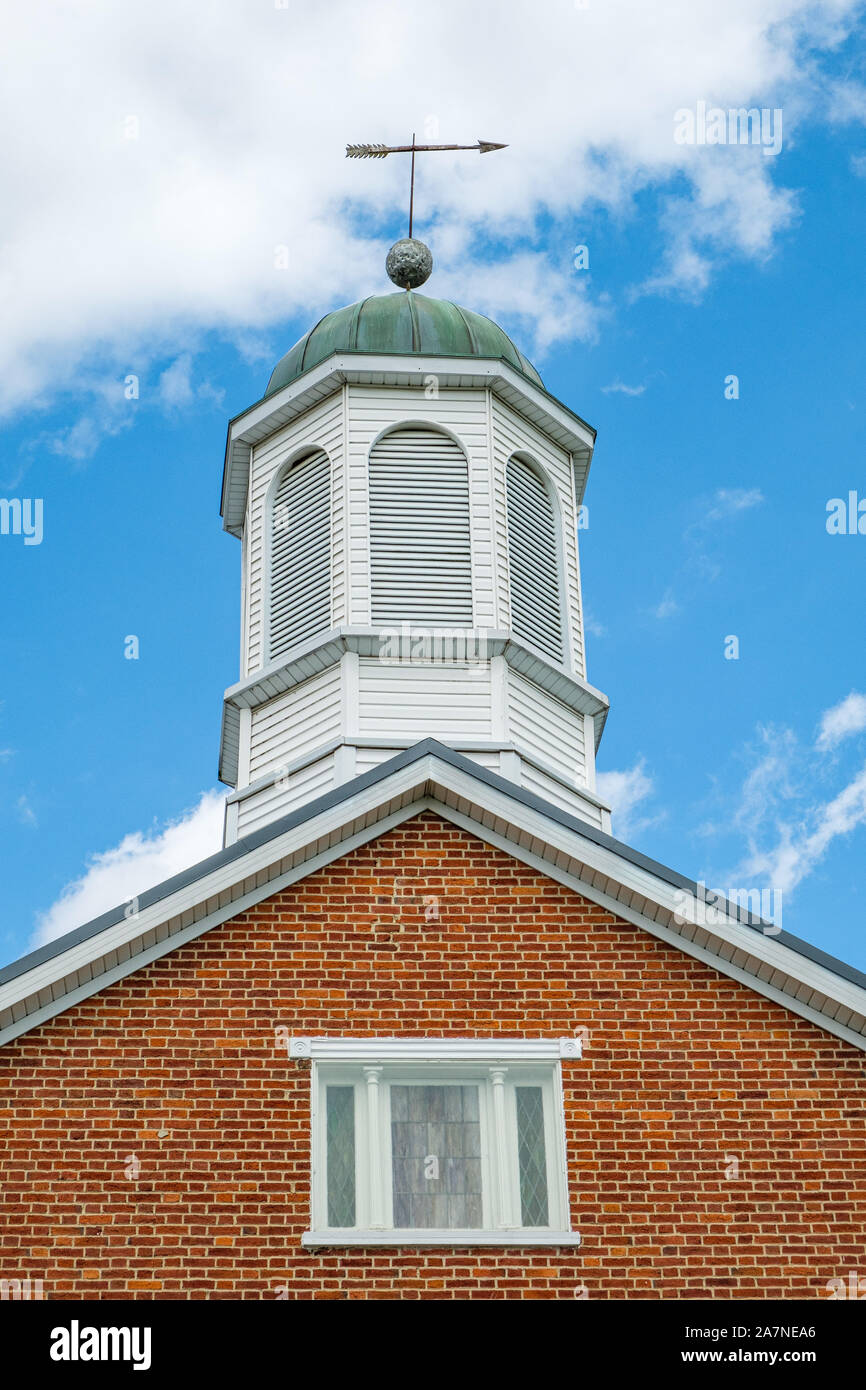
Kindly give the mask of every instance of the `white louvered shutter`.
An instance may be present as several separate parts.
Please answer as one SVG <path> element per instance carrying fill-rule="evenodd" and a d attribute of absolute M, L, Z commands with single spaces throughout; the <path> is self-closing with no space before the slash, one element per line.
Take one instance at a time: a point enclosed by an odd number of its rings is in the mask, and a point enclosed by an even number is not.
<path fill-rule="evenodd" d="M 274 660 L 305 639 L 330 628 L 330 461 L 324 452 L 318 451 L 290 465 L 278 481 L 271 512 L 269 639 L 269 659 Z"/>
<path fill-rule="evenodd" d="M 518 458 L 511 458 L 507 466 L 507 499 L 511 624 L 515 636 L 526 640 L 558 663 L 563 660 L 560 579 L 555 510 L 547 489 L 535 470 Z"/>
<path fill-rule="evenodd" d="M 371 451 L 369 468 L 372 619 L 374 624 L 416 623 L 420 625 L 468 626 L 472 624 L 472 594 L 468 472 L 465 454 L 449 436 L 427 428 L 402 428 L 383 437 Z"/>

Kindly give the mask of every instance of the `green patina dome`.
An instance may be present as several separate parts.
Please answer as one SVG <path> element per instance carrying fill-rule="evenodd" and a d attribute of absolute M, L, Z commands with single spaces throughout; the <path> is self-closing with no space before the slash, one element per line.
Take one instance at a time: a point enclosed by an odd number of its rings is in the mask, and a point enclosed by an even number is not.
<path fill-rule="evenodd" d="M 272 374 L 265 395 L 270 396 L 335 352 L 372 353 L 503 359 L 537 385 L 542 385 L 540 376 L 503 330 L 490 319 L 447 301 L 426 297 L 411 290 L 373 297 L 327 314 L 279 361 Z"/>

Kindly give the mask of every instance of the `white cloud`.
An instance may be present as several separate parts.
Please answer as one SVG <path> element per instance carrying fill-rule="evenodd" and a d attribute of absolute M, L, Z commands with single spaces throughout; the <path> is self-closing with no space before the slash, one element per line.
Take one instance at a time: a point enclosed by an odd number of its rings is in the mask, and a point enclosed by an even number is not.
<path fill-rule="evenodd" d="M 866 825 L 866 763 L 851 774 L 842 789 L 822 797 L 815 792 L 838 772 L 829 754 L 845 738 L 866 728 L 866 699 L 854 693 L 823 713 L 814 750 L 804 748 L 792 729 L 771 727 L 759 730 L 760 745 L 752 751 L 753 763 L 740 791 L 733 823 L 747 841 L 747 851 L 732 878 L 741 883 L 760 879 L 779 892 L 790 893 L 817 868 L 835 842 Z"/>
<path fill-rule="evenodd" d="M 714 538 L 718 524 L 739 516 L 763 503 L 765 499 L 759 488 L 724 489 L 719 489 L 710 497 L 705 496 L 695 501 L 692 508 L 695 518 L 686 527 L 682 535 L 685 543 L 684 560 L 678 576 L 681 587 L 685 587 L 683 579 L 692 593 L 696 585 L 715 582 L 722 573 L 722 567 L 710 543 Z M 670 596 L 670 592 L 654 612 L 656 617 L 665 618 L 678 611 L 678 606 Z"/>
<path fill-rule="evenodd" d="M 653 616 L 660 620 L 664 620 L 677 614 L 680 610 L 680 605 L 669 590 L 663 598 L 651 611 Z"/>
<path fill-rule="evenodd" d="M 654 783 L 646 773 L 644 761 L 640 760 L 629 770 L 602 772 L 598 774 L 597 785 L 599 796 L 611 806 L 613 833 L 622 841 L 649 823 L 645 818 L 639 818 L 635 814 L 638 808 L 654 791 Z"/>
<path fill-rule="evenodd" d="M 40 442 L 53 454 L 80 462 L 93 456 L 104 438 L 115 436 L 134 422 L 131 414 L 122 419 L 104 412 L 99 414 L 83 414 L 75 423 L 56 432 L 42 437 Z"/>
<path fill-rule="evenodd" d="M 646 388 L 645 384 L 635 386 L 631 386 L 624 383 L 618 379 L 610 385 L 601 388 L 604 394 L 617 393 L 623 394 L 627 396 L 636 397 L 641 395 L 645 392 Z"/>
<path fill-rule="evenodd" d="M 756 147 L 713 146 L 719 153 L 718 159 L 698 164 L 689 171 L 694 181 L 691 197 L 674 196 L 667 201 L 661 222 L 667 236 L 663 267 L 637 288 L 636 293 L 680 292 L 696 300 L 706 290 L 714 265 L 736 252 L 762 261 L 769 255 L 775 237 L 795 219 L 798 210 L 794 193 L 773 186 L 765 167 L 768 162 Z"/>
<path fill-rule="evenodd" d="M 820 59 L 844 40 L 859 7 L 856 0 L 727 0 L 671 0 L 662 8 L 637 0 L 579 8 L 567 0 L 545 6 L 543 24 L 533 21 L 523 0 L 505 0 L 494 8 L 441 0 L 435 11 L 390 0 L 286 5 L 219 0 L 196 6 L 161 0 L 133 8 L 102 0 L 71 0 L 51 9 L 51 44 L 40 6 L 18 6 L 5 19 L 0 168 L 4 197 L 0 284 L 4 305 L 0 358 L 0 410 L 46 405 L 96 368 L 115 379 L 195 348 L 211 329 L 249 344 L 292 313 L 308 318 L 367 293 L 390 289 L 382 269 L 389 223 L 406 211 L 407 160 L 346 161 L 346 141 L 406 141 L 413 129 L 428 142 L 493 138 L 510 144 L 500 155 L 431 155 L 419 161 L 415 219 L 438 259 L 430 293 L 459 298 L 521 327 L 528 349 L 542 352 L 562 338 L 591 336 L 610 307 L 577 276 L 569 261 L 579 219 L 597 206 L 626 217 L 640 191 L 659 191 L 662 261 L 651 289 L 701 292 L 716 265 L 735 255 L 764 258 L 797 209 L 781 183 L 783 162 L 753 149 L 677 145 L 673 113 L 704 98 L 731 106 L 784 106 L 786 139 L 812 119 L 857 119 L 863 107 L 858 86 L 828 82 Z M 103 417 L 90 411 L 57 449 L 79 459 L 91 449 Z M 547 261 L 536 250 L 540 227 L 562 228 L 562 257 Z M 494 231 L 498 260 L 476 249 Z M 275 268 L 277 246 L 287 247 L 287 269 Z"/>
<path fill-rule="evenodd" d="M 711 522 L 724 519 L 759 505 L 765 500 L 759 488 L 752 489 L 720 489 L 715 493 L 706 515 L 706 520 Z"/>
<path fill-rule="evenodd" d="M 160 402 L 164 407 L 177 409 L 188 406 L 199 400 L 208 400 L 217 405 L 221 403 L 224 393 L 216 388 L 208 381 L 193 382 L 193 356 L 188 352 L 177 357 L 159 376 L 158 391 Z"/>
<path fill-rule="evenodd" d="M 22 794 L 18 799 L 16 805 L 16 811 L 17 817 L 21 824 L 35 828 L 38 824 L 37 817 L 26 795 Z"/>
<path fill-rule="evenodd" d="M 747 878 L 758 875 L 765 879 L 772 888 L 783 893 L 789 893 L 819 865 L 835 840 L 866 824 L 866 764 L 840 792 L 828 802 L 807 808 L 800 819 L 794 823 L 782 822 L 777 825 L 775 843 L 765 848 L 754 847 L 738 872 Z"/>
<path fill-rule="evenodd" d="M 203 793 L 197 805 L 176 820 L 148 834 L 138 831 L 126 835 L 116 847 L 93 855 L 82 876 L 66 886 L 51 907 L 39 916 L 32 947 L 44 944 L 111 909 L 129 901 L 135 896 L 218 851 L 222 844 L 224 794 L 215 790 Z"/>
<path fill-rule="evenodd" d="M 191 403 L 194 399 L 194 393 L 191 381 L 191 371 L 192 359 L 190 354 L 186 353 L 178 357 L 159 377 L 159 396 L 164 405 L 177 407 Z"/>
<path fill-rule="evenodd" d="M 822 717 L 816 747 L 822 751 L 834 749 L 842 740 L 866 729 L 866 696 L 853 691 L 837 705 L 827 710 Z"/>

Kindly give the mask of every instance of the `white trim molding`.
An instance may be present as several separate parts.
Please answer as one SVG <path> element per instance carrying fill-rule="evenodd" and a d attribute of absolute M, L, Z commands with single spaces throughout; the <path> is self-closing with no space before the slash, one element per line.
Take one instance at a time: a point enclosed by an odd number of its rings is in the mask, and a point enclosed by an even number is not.
<path fill-rule="evenodd" d="M 374 1246 L 447 1247 L 578 1247 L 581 1243 L 581 1235 L 575 1231 L 519 1230 L 508 1231 L 404 1230 L 380 1230 L 336 1229 L 304 1232 L 300 1242 L 304 1248 Z"/>
<path fill-rule="evenodd" d="M 537 1039 L 506 1039 L 396 1038 L 372 1039 L 347 1037 L 333 1038 L 294 1037 L 290 1038 L 289 1057 L 314 1061 L 388 1062 L 395 1061 L 447 1062 L 478 1061 L 503 1062 L 512 1059 L 526 1062 L 577 1059 L 582 1056 L 581 1038 Z"/>

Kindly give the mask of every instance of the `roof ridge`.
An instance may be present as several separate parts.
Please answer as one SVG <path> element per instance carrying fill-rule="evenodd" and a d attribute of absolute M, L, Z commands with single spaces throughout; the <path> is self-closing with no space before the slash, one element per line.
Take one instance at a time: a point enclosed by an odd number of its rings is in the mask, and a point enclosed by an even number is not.
<path fill-rule="evenodd" d="M 412 290 L 405 290 L 405 295 L 408 303 L 412 338 L 412 352 L 420 352 L 421 348 L 421 330 L 418 318 L 418 314 L 413 295 Z"/>
<path fill-rule="evenodd" d="M 451 303 L 464 325 L 469 336 L 470 346 L 473 353 L 480 353 L 477 337 L 466 315 L 472 311 L 465 311 L 463 307 L 452 301 L 444 301 Z"/>

